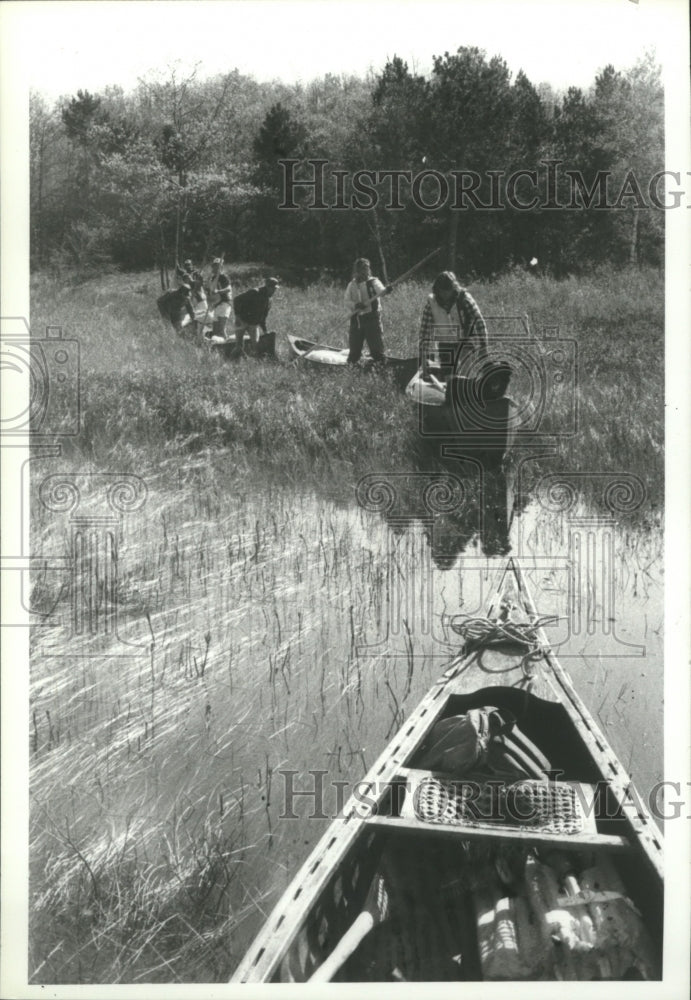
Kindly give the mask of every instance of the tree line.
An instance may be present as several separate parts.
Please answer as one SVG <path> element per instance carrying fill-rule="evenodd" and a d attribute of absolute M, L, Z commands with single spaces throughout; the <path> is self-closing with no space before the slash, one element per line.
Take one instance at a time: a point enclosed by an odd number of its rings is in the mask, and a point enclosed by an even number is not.
<path fill-rule="evenodd" d="M 307 84 L 260 83 L 236 70 L 206 81 L 177 71 L 143 80 L 130 93 L 114 86 L 94 95 L 84 89 L 49 106 L 39 94 L 30 95 L 30 212 L 32 268 L 72 267 L 85 272 L 115 266 L 130 270 L 158 267 L 164 288 L 174 263 L 188 257 L 201 264 L 220 254 L 228 260 L 265 261 L 296 278 L 325 271 L 343 273 L 355 256 L 368 255 L 389 279 L 436 246 L 444 246 L 445 264 L 465 276 L 488 276 L 533 261 L 556 276 L 592 268 L 602 262 L 660 264 L 664 256 L 664 182 L 650 183 L 664 168 L 663 90 L 658 66 L 650 54 L 626 72 L 605 66 L 588 90 L 572 87 L 560 93 L 544 83 L 536 87 L 522 70 L 513 78 L 505 62 L 474 47 L 435 57 L 430 74 L 418 74 L 397 56 L 366 78 L 330 75 Z M 313 176 L 315 161 L 323 163 L 323 208 L 314 208 L 314 187 L 294 188 L 292 206 L 285 208 L 286 170 L 298 179 Z M 366 177 L 371 196 L 353 201 L 353 178 Z M 392 176 L 397 176 L 396 206 L 391 205 Z M 440 189 L 454 192 L 442 200 Z"/>

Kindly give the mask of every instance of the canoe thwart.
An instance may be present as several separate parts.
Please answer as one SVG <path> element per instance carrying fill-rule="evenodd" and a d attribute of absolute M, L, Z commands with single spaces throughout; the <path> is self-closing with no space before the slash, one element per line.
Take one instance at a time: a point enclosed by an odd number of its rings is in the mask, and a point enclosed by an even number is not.
<path fill-rule="evenodd" d="M 498 842 L 519 842 L 526 846 L 603 850 L 617 852 L 627 852 L 632 849 L 630 842 L 626 837 L 616 835 L 594 834 L 590 832 L 570 835 L 538 831 L 533 829 L 521 829 L 499 824 L 476 826 L 453 824 L 430 823 L 414 818 L 381 816 L 375 815 L 363 821 L 368 827 L 391 830 L 396 829 L 403 833 L 429 834 L 469 841 L 487 842 L 492 840 Z"/>

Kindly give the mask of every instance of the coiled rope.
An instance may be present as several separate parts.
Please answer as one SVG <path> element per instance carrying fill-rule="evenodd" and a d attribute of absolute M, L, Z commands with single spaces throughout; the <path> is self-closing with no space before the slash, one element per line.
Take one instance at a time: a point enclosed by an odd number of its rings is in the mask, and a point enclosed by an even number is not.
<path fill-rule="evenodd" d="M 551 649 L 549 644 L 541 642 L 537 634 L 539 629 L 557 624 L 560 616 L 552 615 L 537 616 L 534 621 L 521 623 L 513 622 L 508 618 L 501 620 L 459 614 L 452 617 L 448 622 L 449 627 L 464 640 L 465 652 L 506 645 L 517 645 L 524 650 L 520 665 L 525 677 L 531 679 L 534 674 L 531 664 L 543 658 Z"/>

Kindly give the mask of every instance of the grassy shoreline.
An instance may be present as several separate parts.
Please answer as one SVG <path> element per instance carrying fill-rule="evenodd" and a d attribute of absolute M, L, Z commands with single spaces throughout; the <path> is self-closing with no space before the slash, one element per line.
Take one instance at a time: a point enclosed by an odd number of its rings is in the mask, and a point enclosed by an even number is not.
<path fill-rule="evenodd" d="M 225 455 L 238 470 L 238 477 L 274 475 L 282 481 L 353 484 L 365 473 L 415 468 L 416 413 L 388 380 L 348 371 L 320 375 L 288 365 L 287 333 L 339 346 L 347 342 L 341 287 L 321 282 L 305 290 L 285 286 L 274 301 L 269 325 L 278 331 L 279 363 L 228 363 L 163 325 L 155 312 L 156 282 L 150 275 L 113 275 L 71 287 L 42 276 L 33 280 L 32 327 L 36 336 L 48 325 L 61 325 L 64 337 L 78 339 L 81 356 L 82 432 L 68 447 L 73 461 L 154 473 L 162 456 L 191 454 L 206 449 Z M 578 434 L 560 441 L 557 456 L 540 464 L 541 471 L 606 474 L 625 470 L 643 479 L 650 509 L 659 513 L 663 505 L 664 461 L 664 286 L 662 273 L 651 269 L 611 270 L 599 275 L 560 281 L 517 273 L 470 287 L 486 317 L 529 315 L 533 334 L 542 339 L 545 328 L 578 345 Z M 413 281 L 401 287 L 385 303 L 385 343 L 388 353 L 405 357 L 417 354 L 417 327 L 429 285 Z M 558 433 L 569 420 L 558 398 L 539 429 Z M 238 291 L 249 279 L 233 276 Z M 489 319 L 490 337 L 497 324 Z"/>

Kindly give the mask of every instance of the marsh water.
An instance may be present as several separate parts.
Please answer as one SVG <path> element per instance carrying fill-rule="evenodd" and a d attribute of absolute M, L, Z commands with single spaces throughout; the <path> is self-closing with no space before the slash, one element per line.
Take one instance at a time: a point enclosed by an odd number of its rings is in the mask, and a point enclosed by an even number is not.
<path fill-rule="evenodd" d="M 274 486 L 238 493 L 203 456 L 177 467 L 177 489 L 170 490 L 170 470 L 147 482 L 146 502 L 109 524 L 43 521 L 43 545 L 72 561 L 71 577 L 49 570 L 40 581 L 48 616 L 33 632 L 31 703 L 32 895 L 34 910 L 48 909 L 81 861 L 55 855 L 52 830 L 66 827 L 96 876 L 118 857 L 148 864 L 159 891 L 202 872 L 210 895 L 232 916 L 225 957 L 228 976 L 335 811 L 458 648 L 454 615 L 481 615 L 509 554 L 519 557 L 539 612 L 558 616 L 548 639 L 643 796 L 652 792 L 663 773 L 662 538 L 659 529 L 636 527 L 615 513 L 597 515 L 581 501 L 515 495 L 515 483 L 492 479 L 480 505 L 460 475 L 437 473 L 365 478 L 352 493 L 338 496 Z M 39 926 L 34 951 L 38 979 L 55 975 L 55 962 L 44 964 Z M 83 568 L 85 543 L 101 568 Z"/>

